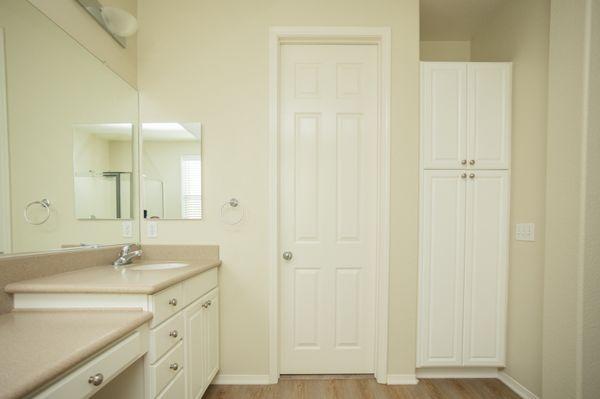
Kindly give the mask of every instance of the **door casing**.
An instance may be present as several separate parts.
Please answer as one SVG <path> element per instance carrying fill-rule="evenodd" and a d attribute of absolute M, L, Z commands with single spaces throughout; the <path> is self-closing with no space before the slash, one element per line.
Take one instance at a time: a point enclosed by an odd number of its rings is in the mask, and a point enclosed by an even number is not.
<path fill-rule="evenodd" d="M 378 209 L 376 247 L 377 257 L 375 268 L 375 350 L 374 363 L 375 377 L 379 383 L 387 383 L 388 313 L 389 291 L 389 244 L 390 186 L 390 135 L 391 29 L 387 27 L 271 27 L 269 34 L 269 217 L 269 340 L 269 383 L 276 383 L 279 379 L 280 336 L 279 295 L 280 286 L 279 259 L 280 248 L 279 237 L 279 91 L 280 71 L 279 66 L 281 45 L 287 43 L 318 44 L 362 44 L 367 43 L 377 45 L 378 51 L 378 70 L 379 74 L 378 91 L 379 112 L 378 117 L 378 156 L 377 199 Z"/>
<path fill-rule="evenodd" d="M 12 249 L 11 232 L 11 215 L 10 192 L 10 177 L 9 173 L 10 167 L 9 149 L 8 128 L 6 72 L 5 63 L 4 38 L 4 31 L 0 27 L 0 220 L 2 220 L 0 227 L 0 252 L 10 253 Z"/>

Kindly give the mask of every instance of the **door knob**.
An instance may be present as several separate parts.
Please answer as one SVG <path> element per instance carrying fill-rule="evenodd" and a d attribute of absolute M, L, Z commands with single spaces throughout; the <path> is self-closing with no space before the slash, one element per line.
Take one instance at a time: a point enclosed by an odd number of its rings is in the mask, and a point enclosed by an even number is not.
<path fill-rule="evenodd" d="M 282 256 L 284 260 L 289 261 L 293 258 L 293 256 L 292 252 L 288 251 L 285 251 Z"/>

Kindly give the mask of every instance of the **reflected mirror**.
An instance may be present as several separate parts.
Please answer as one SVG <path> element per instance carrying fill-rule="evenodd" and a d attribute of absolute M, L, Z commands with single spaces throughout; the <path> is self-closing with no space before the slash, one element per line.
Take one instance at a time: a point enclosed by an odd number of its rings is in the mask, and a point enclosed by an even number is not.
<path fill-rule="evenodd" d="M 151 219 L 202 219 L 202 211 L 201 123 L 143 123 L 142 128 L 142 164 L 143 210 L 144 218 Z"/>
<path fill-rule="evenodd" d="M 131 219 L 133 214 L 132 188 L 132 143 L 133 125 L 125 123 L 113 123 L 111 124 L 83 124 L 74 126 L 73 149 L 75 208 L 75 214 L 78 219 Z"/>
<path fill-rule="evenodd" d="M 0 253 L 36 252 L 71 247 L 104 245 L 138 241 L 138 223 L 123 220 L 137 216 L 137 191 L 132 147 L 136 147 L 138 111 L 138 92 L 111 70 L 28 1 L 16 0 L 1 0 L 0 5 Z"/>

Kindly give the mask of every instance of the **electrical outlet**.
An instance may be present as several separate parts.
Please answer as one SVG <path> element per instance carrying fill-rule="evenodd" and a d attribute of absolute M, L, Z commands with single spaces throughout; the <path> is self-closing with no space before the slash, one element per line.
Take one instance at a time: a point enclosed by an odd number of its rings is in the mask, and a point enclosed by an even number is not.
<path fill-rule="evenodd" d="M 157 228 L 158 228 L 157 222 L 153 221 L 148 221 L 147 224 L 147 237 L 150 238 L 155 238 L 158 236 L 158 232 Z"/>
<path fill-rule="evenodd" d="M 133 223 L 131 220 L 127 220 L 122 222 L 122 236 L 125 238 L 129 238 L 133 237 Z"/>
<path fill-rule="evenodd" d="M 520 223 L 516 225 L 516 240 L 521 241 L 535 241 L 535 223 Z"/>

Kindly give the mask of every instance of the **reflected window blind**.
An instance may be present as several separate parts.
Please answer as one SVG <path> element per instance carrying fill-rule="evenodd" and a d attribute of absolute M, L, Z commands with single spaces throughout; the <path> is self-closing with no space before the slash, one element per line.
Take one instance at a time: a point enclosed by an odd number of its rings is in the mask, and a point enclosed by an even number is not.
<path fill-rule="evenodd" d="M 202 216 L 201 191 L 201 162 L 200 155 L 185 155 L 181 157 L 181 184 L 182 218 L 188 219 L 201 218 Z"/>

